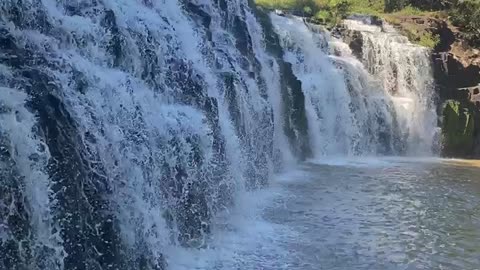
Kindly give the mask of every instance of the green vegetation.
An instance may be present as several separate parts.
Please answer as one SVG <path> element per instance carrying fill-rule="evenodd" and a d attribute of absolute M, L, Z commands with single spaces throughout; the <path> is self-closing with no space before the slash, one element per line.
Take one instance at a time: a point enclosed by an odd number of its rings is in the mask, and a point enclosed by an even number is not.
<path fill-rule="evenodd" d="M 256 0 L 256 4 L 263 7 L 271 9 L 280 9 L 294 11 L 308 10 L 309 12 L 304 13 L 309 13 L 316 17 L 325 18 L 325 13 L 327 12 L 334 16 L 339 15 L 337 16 L 352 14 L 382 15 L 393 14 L 400 16 L 423 15 L 427 11 L 409 4 L 405 5 L 401 3 L 407 3 L 410 1 L 404 0 Z"/>
<path fill-rule="evenodd" d="M 429 32 L 423 33 L 425 34 L 420 35 L 418 42 L 419 45 L 430 48 L 435 48 L 435 47 L 440 41 L 440 37 Z"/>
<path fill-rule="evenodd" d="M 296 13 L 300 13 L 306 16 L 312 17 L 322 23 L 334 25 L 349 14 L 351 10 L 351 0 L 256 0 L 256 4 L 265 8 L 272 9 L 279 9 L 288 10 Z M 360 1 L 362 0 L 355 0 Z"/>
<path fill-rule="evenodd" d="M 480 47 L 480 0 L 464 0 L 454 5 L 450 12 L 451 20 L 453 24 L 460 27 L 462 31 L 465 35 L 466 39 L 470 41 L 471 45 L 478 46 Z"/>
<path fill-rule="evenodd" d="M 350 8 L 349 13 L 356 14 L 363 14 L 374 15 L 379 16 L 384 13 L 384 7 L 385 5 L 384 0 L 351 0 L 347 1 L 350 3 Z"/>
<path fill-rule="evenodd" d="M 287 10 L 298 13 L 302 13 L 306 16 L 310 16 L 319 21 L 332 26 L 336 24 L 342 19 L 351 14 L 360 14 L 375 15 L 380 17 L 384 17 L 388 15 L 404 16 L 413 15 L 420 15 L 426 12 L 408 5 L 404 6 L 399 3 L 407 2 L 407 0 L 256 0 L 257 5 L 271 9 L 278 9 Z"/>
<path fill-rule="evenodd" d="M 444 154 L 448 156 L 465 155 L 469 155 L 473 149 L 474 139 L 474 109 L 472 104 L 462 104 L 460 101 L 448 100 L 445 104 L 442 113 L 443 121 L 442 126 L 443 148 Z"/>
<path fill-rule="evenodd" d="M 411 16 L 438 17 L 449 18 L 452 23 L 459 28 L 466 38 L 473 45 L 480 46 L 480 0 L 255 0 L 256 4 L 266 8 L 287 10 L 298 13 L 316 20 L 329 26 L 333 26 L 339 23 L 340 20 L 351 14 L 362 14 L 379 16 L 394 24 L 400 24 L 402 18 Z M 438 43 L 438 36 L 433 35 L 427 31 L 421 31 L 412 26 L 407 25 L 405 30 L 406 34 L 414 42 L 432 48 Z"/>
<path fill-rule="evenodd" d="M 305 6 L 309 6 L 309 3 L 303 3 L 307 1 L 295 0 L 255 0 L 256 4 L 263 7 L 268 8 L 274 9 L 298 10 L 302 10 Z"/>
<path fill-rule="evenodd" d="M 440 36 L 424 30 L 419 28 L 414 24 L 403 24 L 401 31 L 404 35 L 408 37 L 410 41 L 422 46 L 433 49 L 440 41 Z M 389 17 L 385 19 L 393 24 L 399 24 L 395 21 L 397 17 Z"/>

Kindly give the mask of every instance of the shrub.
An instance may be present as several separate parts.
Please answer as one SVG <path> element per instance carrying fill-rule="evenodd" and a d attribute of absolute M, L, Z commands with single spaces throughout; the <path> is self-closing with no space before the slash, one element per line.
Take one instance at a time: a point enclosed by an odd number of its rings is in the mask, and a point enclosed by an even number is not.
<path fill-rule="evenodd" d="M 394 13 L 397 15 L 406 16 L 412 16 L 425 14 L 425 11 L 423 11 L 418 8 L 414 7 L 410 5 L 409 5 Z"/>
<path fill-rule="evenodd" d="M 453 23 L 467 30 L 472 31 L 480 31 L 480 0 L 466 0 L 461 2 L 460 2 L 451 10 L 450 15 Z"/>
<path fill-rule="evenodd" d="M 436 35 L 429 32 L 425 32 L 427 33 L 422 34 L 419 39 L 418 44 L 425 47 L 432 48 L 436 47 L 436 45 L 440 42 L 440 38 L 439 35 Z"/>
<path fill-rule="evenodd" d="M 327 10 L 319 10 L 315 15 L 315 19 L 319 20 L 321 22 L 326 23 L 324 24 L 331 23 L 332 19 L 332 14 Z"/>
<path fill-rule="evenodd" d="M 463 0 L 465 1 L 458 2 L 450 12 L 451 19 L 453 24 L 461 28 L 465 35 L 467 39 L 476 45 L 480 45 L 480 0 Z"/>
<path fill-rule="evenodd" d="M 407 0 L 385 0 L 385 11 L 387 12 L 391 12 L 398 11 L 402 9 L 408 4 Z"/>
<path fill-rule="evenodd" d="M 310 16 L 314 15 L 313 14 L 312 8 L 309 6 L 305 6 L 303 9 L 304 14 Z"/>

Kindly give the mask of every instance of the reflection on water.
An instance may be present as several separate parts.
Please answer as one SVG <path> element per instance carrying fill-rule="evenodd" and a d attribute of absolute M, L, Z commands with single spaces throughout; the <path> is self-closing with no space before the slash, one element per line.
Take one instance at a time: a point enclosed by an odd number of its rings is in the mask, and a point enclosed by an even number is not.
<path fill-rule="evenodd" d="M 269 189 L 257 192 L 240 202 L 236 213 L 229 213 L 227 218 L 218 220 L 208 249 L 185 253 L 173 253 L 173 257 L 184 259 L 170 263 L 173 269 L 266 269 L 270 270 L 285 269 L 326 270 L 349 269 L 480 269 L 480 168 L 471 162 L 431 159 L 380 159 L 330 160 L 320 162 L 311 162 L 303 165 L 300 170 L 278 177 Z M 185 258 L 189 258 L 190 262 L 185 262 Z"/>

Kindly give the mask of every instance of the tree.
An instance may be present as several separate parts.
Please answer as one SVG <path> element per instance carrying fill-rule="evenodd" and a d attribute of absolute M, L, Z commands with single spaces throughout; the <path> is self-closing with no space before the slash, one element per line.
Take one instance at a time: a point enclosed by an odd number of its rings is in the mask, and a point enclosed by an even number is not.
<path fill-rule="evenodd" d="M 404 8 L 407 4 L 408 3 L 407 0 L 385 0 L 385 11 L 388 12 L 392 12 L 400 10 Z"/>
<path fill-rule="evenodd" d="M 307 16 L 311 16 L 313 13 L 312 8 L 309 6 L 305 6 L 303 9 L 304 15 Z"/>

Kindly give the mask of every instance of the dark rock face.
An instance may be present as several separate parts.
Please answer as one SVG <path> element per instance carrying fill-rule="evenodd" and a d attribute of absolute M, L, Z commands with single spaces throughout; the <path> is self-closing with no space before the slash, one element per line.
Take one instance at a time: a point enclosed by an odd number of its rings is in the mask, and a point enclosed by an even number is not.
<path fill-rule="evenodd" d="M 471 157 L 473 153 L 473 148 L 475 140 L 474 136 L 474 132 L 476 124 L 475 122 L 476 114 L 473 104 L 466 102 L 462 103 L 455 100 L 449 100 L 445 102 L 442 112 L 442 154 L 448 157 L 460 156 L 465 157 Z"/>
<path fill-rule="evenodd" d="M 284 116 L 285 114 L 284 123 L 285 133 L 288 137 L 293 148 L 293 152 L 302 159 L 304 159 L 311 156 L 311 152 L 308 133 L 308 124 L 305 109 L 305 97 L 302 91 L 302 87 L 301 82 L 294 74 L 290 63 L 284 62 L 283 57 L 284 53 L 277 35 L 274 30 L 267 12 L 257 8 L 255 10 L 258 19 L 264 28 L 265 34 L 265 40 L 268 52 L 272 54 L 276 59 L 280 69 L 281 83 L 281 92 L 283 104 Z"/>
<path fill-rule="evenodd" d="M 22 250 L 20 245 L 28 245 L 30 240 L 31 230 L 29 226 L 30 218 L 28 211 L 28 203 L 24 201 L 24 194 L 25 185 L 15 169 L 16 165 L 9 146 L 12 143 L 6 138 L 6 134 L 0 134 L 0 164 L 3 164 L 0 168 L 0 174 L 5 178 L 0 180 L 0 197 L 3 198 L 0 202 L 0 228 L 5 235 L 5 229 L 11 228 L 10 238 L 0 243 L 0 254 L 2 257 L 0 260 L 0 268 L 5 269 L 18 269 L 26 264 L 25 259 L 22 258 Z"/>
<path fill-rule="evenodd" d="M 105 198 L 111 190 L 105 178 L 99 173 L 104 170 L 98 162 L 98 157 L 93 155 L 88 148 L 84 147 L 80 133 L 65 107 L 63 100 L 58 97 L 59 89 L 51 82 L 55 80 L 43 71 L 55 66 L 57 63 L 48 62 L 43 56 L 30 49 L 18 46 L 19 41 L 2 28 L 4 34 L 0 40 L 0 49 L 5 52 L 0 60 L 0 64 L 9 65 L 15 79 L 8 83 L 12 86 L 19 85 L 31 97 L 27 105 L 38 117 L 38 126 L 35 132 L 44 142 L 51 156 L 47 166 L 47 172 L 50 176 L 52 193 L 53 198 L 56 202 L 52 213 L 59 222 L 60 234 L 65 243 L 63 247 L 67 254 L 64 259 L 65 269 L 109 269 L 122 268 L 124 261 L 121 256 L 116 219 L 111 213 L 111 207 L 109 201 Z M 35 241 L 36 235 L 29 233 L 29 215 L 24 210 L 30 208 L 28 204 L 17 199 L 17 204 L 19 216 L 11 216 L 6 223 L 16 230 L 20 229 L 24 232 L 15 236 L 16 240 L 4 247 L 0 247 L 0 254 L 7 269 L 26 269 L 31 266 L 37 269 L 42 269 L 50 264 L 46 258 L 35 258 L 34 250 L 30 250 L 31 254 L 27 256 L 23 254 L 20 247 L 13 247 L 18 243 L 28 246 L 30 241 Z M 1 192 L 5 195 L 11 194 L 12 198 L 17 194 L 24 192 L 21 183 L 14 189 L 8 188 Z M 44 256 L 53 251 L 46 247 L 41 247 Z M 6 158 L 8 152 L 4 152 Z"/>
<path fill-rule="evenodd" d="M 363 59 L 363 52 L 362 50 L 364 42 L 362 34 L 359 31 L 346 29 L 339 29 L 339 31 L 344 42 L 348 44 L 354 55 L 356 57 L 359 59 Z"/>
<path fill-rule="evenodd" d="M 443 141 L 442 154 L 449 157 L 474 158 L 480 157 L 480 126 L 476 123 L 480 123 L 480 104 L 476 91 L 480 83 L 480 54 L 475 52 L 476 50 L 468 46 L 461 38 L 461 34 L 452 30 L 450 26 L 444 22 L 439 22 L 432 28 L 432 32 L 436 34 L 440 37 L 440 41 L 434 49 L 432 53 L 432 60 L 437 91 L 439 99 L 439 111 L 443 112 L 441 114 Z M 468 122 L 466 122 L 464 115 L 468 115 Z M 455 114 L 451 113 L 455 110 Z"/>

